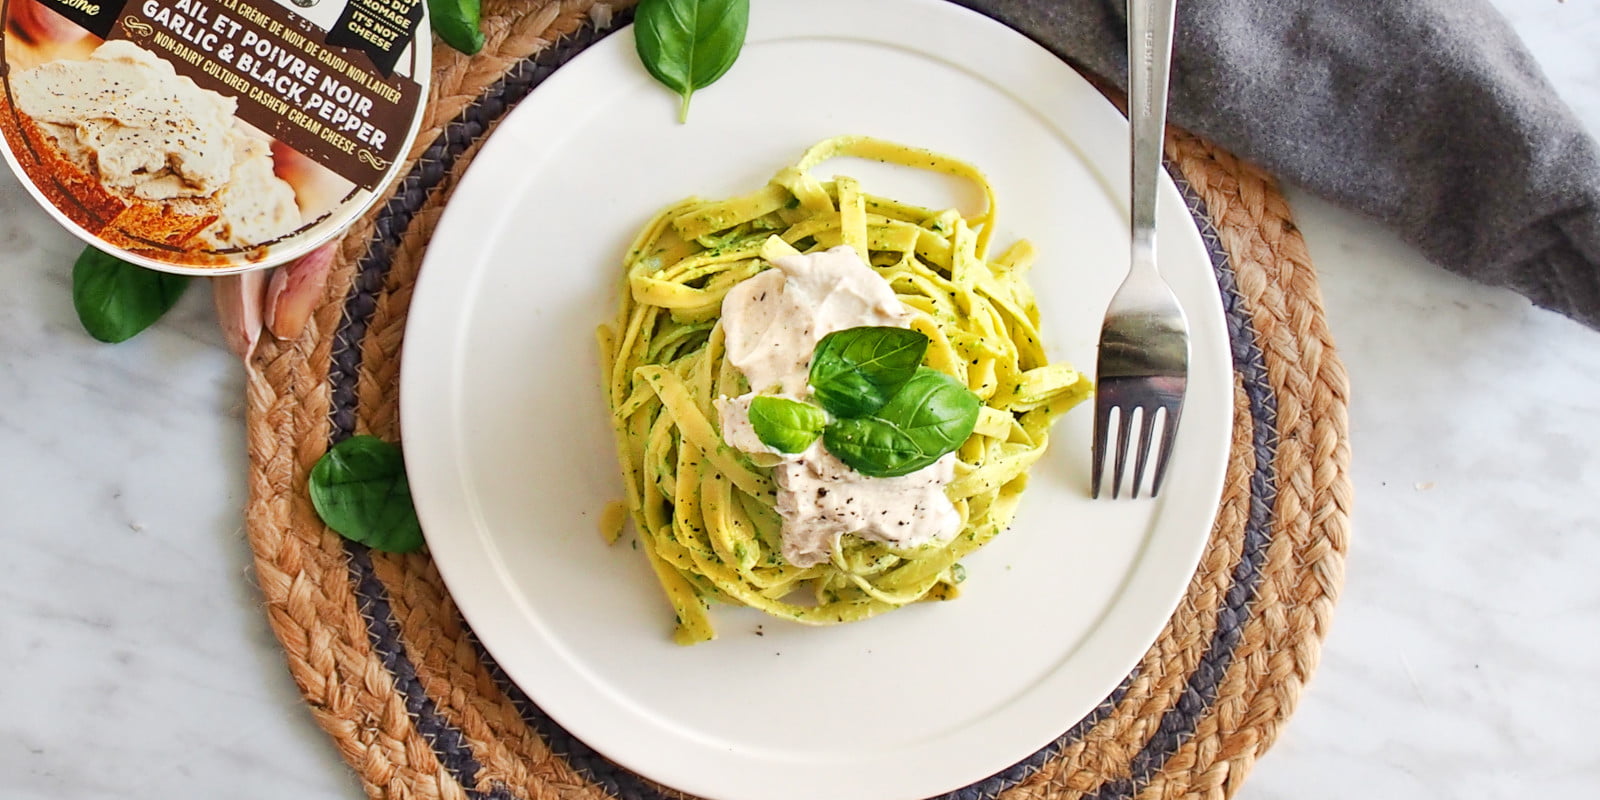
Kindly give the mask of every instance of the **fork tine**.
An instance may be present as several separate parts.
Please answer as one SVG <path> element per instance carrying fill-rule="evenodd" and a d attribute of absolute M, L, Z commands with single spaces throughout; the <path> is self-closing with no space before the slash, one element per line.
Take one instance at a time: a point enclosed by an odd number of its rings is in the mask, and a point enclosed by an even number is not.
<path fill-rule="evenodd" d="M 1112 407 L 1108 405 L 1097 403 L 1095 410 L 1094 428 L 1092 446 L 1091 471 L 1091 494 L 1093 498 L 1098 498 L 1100 493 L 1106 452 L 1106 446 L 1109 436 L 1109 425 Z"/>
<path fill-rule="evenodd" d="M 1150 497 L 1155 497 L 1159 491 L 1163 481 L 1169 457 L 1172 452 L 1182 408 L 1181 401 L 1178 405 L 1167 406 L 1160 446 L 1160 452 L 1157 458 Z"/>
<path fill-rule="evenodd" d="M 1134 409 L 1124 407 L 1119 409 L 1118 430 L 1112 489 L 1112 499 L 1118 498 L 1124 475 L 1128 452 L 1128 447 L 1131 430 L 1131 425 Z"/>
<path fill-rule="evenodd" d="M 1131 498 L 1138 498 L 1141 485 L 1142 485 L 1150 449 L 1151 436 L 1156 420 L 1158 408 L 1146 407 L 1142 409 L 1139 441 L 1137 448 L 1131 494 Z M 1152 488 L 1152 497 L 1155 494 Z"/>

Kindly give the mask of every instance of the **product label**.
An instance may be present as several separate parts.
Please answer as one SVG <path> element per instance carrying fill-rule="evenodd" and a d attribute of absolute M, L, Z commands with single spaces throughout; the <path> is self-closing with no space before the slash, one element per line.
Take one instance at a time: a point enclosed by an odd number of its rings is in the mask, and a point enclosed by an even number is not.
<path fill-rule="evenodd" d="M 3 0 L 5 13 L 0 121 L 13 162 L 56 209 L 106 243 L 177 264 L 211 264 L 259 257 L 271 246 L 344 212 L 382 186 L 405 155 L 423 100 L 427 47 L 414 45 L 425 13 L 421 0 L 254 0 Z"/>
<path fill-rule="evenodd" d="M 93 34 L 102 38 L 108 37 L 124 0 L 112 0 L 108 2 L 101 0 L 40 0 L 41 5 L 60 14 L 69 20 L 74 21 Z"/>
<path fill-rule="evenodd" d="M 362 49 L 386 77 L 391 73 L 401 52 L 410 41 L 422 18 L 423 8 L 421 0 L 350 0 L 328 36 L 328 44 Z"/>
<path fill-rule="evenodd" d="M 385 77 L 366 51 L 328 45 L 330 39 L 308 21 L 273 3 L 253 4 L 239 0 L 137 0 L 129 3 L 109 38 L 128 39 L 189 68 L 178 71 L 207 89 L 239 98 L 237 116 L 368 190 L 375 188 L 389 165 L 401 157 L 402 137 L 419 100 L 419 84 L 405 77 Z M 394 4 L 411 6 L 420 13 L 420 0 Z"/>

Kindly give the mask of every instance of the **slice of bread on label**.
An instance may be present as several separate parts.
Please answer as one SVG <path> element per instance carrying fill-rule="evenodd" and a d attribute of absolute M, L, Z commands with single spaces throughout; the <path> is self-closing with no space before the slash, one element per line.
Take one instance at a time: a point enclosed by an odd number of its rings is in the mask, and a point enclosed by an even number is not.
<path fill-rule="evenodd" d="M 52 135 L 46 132 L 29 116 L 0 96 L 0 124 L 25 172 L 50 202 L 76 224 L 114 246 L 143 250 L 187 249 L 191 239 L 218 219 L 221 205 L 213 198 L 178 198 L 167 200 L 148 200 L 134 197 L 101 184 L 91 165 L 80 165 L 70 158 Z"/>

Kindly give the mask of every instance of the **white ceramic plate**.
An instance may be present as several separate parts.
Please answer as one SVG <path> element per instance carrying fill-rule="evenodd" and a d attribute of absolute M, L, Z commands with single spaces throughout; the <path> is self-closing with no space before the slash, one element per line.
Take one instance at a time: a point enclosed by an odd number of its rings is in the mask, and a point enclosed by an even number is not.
<path fill-rule="evenodd" d="M 1020 35 L 955 5 L 925 0 L 754 3 L 748 45 L 731 73 L 695 98 L 687 126 L 676 124 L 676 101 L 638 66 L 630 30 L 617 33 L 563 67 L 505 120 L 470 168 L 437 228 L 411 309 L 402 374 L 402 419 L 412 488 L 431 551 L 464 615 L 504 670 L 555 720 L 609 758 L 649 778 L 707 797 L 770 800 L 921 798 L 980 780 L 1023 759 L 1071 726 L 1111 691 L 1153 642 L 1185 589 L 1214 518 L 1229 442 L 1231 381 L 1218 290 L 1199 236 L 1174 187 L 1163 185 L 1161 246 L 1164 268 L 1189 313 L 1194 341 L 1190 394 L 1167 485 L 1158 501 L 1092 501 L 1086 496 L 1091 409 L 1085 404 L 1058 423 L 1050 452 L 1037 467 L 1014 527 L 969 561 L 963 597 L 836 628 L 804 628 L 740 608 L 715 611 L 719 640 L 685 649 L 671 644 L 672 614 L 640 552 L 602 543 L 596 520 L 603 505 L 622 496 L 601 390 L 594 327 L 612 316 L 623 254 L 637 228 L 663 205 L 691 194 L 720 198 L 752 190 L 814 142 L 841 133 L 871 134 L 966 157 L 989 173 L 1000 195 L 996 247 L 1031 237 L 1043 255 L 1034 272 L 1050 354 L 1091 369 L 1101 314 L 1126 265 L 1126 122 L 1072 70 Z M 858 175 L 871 190 L 930 204 L 971 203 L 962 188 L 880 164 L 831 162 L 819 170 Z"/>

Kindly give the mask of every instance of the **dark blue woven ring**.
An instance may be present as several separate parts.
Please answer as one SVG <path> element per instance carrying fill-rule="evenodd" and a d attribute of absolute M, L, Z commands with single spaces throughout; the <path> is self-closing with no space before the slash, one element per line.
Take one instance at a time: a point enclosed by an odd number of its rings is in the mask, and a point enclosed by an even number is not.
<path fill-rule="evenodd" d="M 1271 533 L 1271 512 L 1275 497 L 1276 405 L 1246 303 L 1237 291 L 1229 259 L 1202 201 L 1186 182 L 1171 169 L 1200 229 L 1215 271 L 1229 331 L 1234 369 L 1240 375 L 1248 404 L 1255 455 L 1241 557 L 1231 573 L 1213 638 L 1174 706 L 1166 710 L 1153 735 L 1133 759 L 1128 777 L 1104 783 L 1089 796 L 1102 800 L 1135 797 L 1189 738 L 1212 705 L 1250 615 Z M 377 218 L 376 229 L 361 260 L 335 336 L 329 379 L 332 393 L 330 446 L 353 434 L 358 410 L 356 389 L 364 336 L 400 239 L 430 195 L 453 169 L 457 158 L 498 119 L 563 64 L 607 33 L 588 27 L 518 64 L 448 125 L 407 174 Z M 388 593 L 363 546 L 347 542 L 349 569 L 372 647 L 391 675 L 411 717 L 439 761 L 473 799 L 518 800 L 505 787 L 477 791 L 481 766 L 461 732 L 442 715 L 419 681 L 391 610 Z M 502 691 L 513 701 L 527 724 L 587 779 L 620 800 L 668 800 L 641 777 L 611 762 L 560 727 L 511 682 L 480 646 L 479 655 Z M 1096 709 L 1053 742 L 1017 764 L 986 779 L 942 796 L 939 800 L 991 800 L 1032 775 L 1114 712 L 1136 674 L 1131 674 Z"/>

